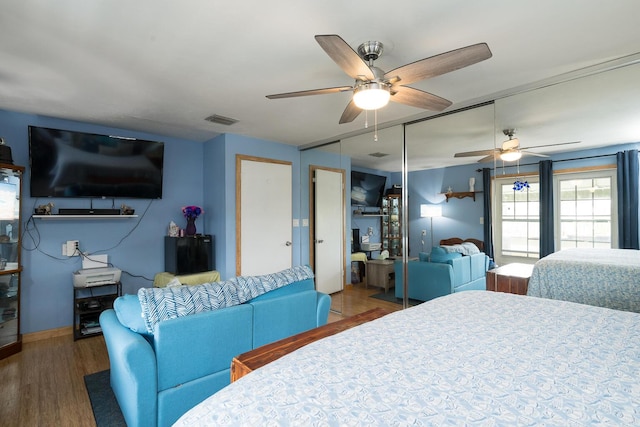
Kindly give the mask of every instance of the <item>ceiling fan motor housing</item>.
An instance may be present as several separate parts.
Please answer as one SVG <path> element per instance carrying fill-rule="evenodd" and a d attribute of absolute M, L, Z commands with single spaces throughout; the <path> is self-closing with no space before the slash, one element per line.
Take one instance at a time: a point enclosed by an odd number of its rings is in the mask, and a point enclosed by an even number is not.
<path fill-rule="evenodd" d="M 383 43 L 376 41 L 368 41 L 361 44 L 358 48 L 358 53 L 364 60 L 369 61 L 373 61 L 377 59 L 382 54 L 383 50 Z"/>

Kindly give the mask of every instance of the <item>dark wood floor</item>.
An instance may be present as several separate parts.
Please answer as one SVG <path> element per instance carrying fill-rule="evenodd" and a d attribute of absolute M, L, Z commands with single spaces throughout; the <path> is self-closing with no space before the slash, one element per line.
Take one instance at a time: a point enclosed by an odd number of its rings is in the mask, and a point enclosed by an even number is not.
<path fill-rule="evenodd" d="M 103 337 L 99 336 L 76 341 L 69 335 L 60 336 L 24 343 L 22 352 L 0 361 L 0 426 L 95 426 L 90 404 L 83 379 L 85 375 L 110 368 Z M 341 301 L 336 307 L 342 305 L 342 314 L 331 312 L 328 320 L 332 322 L 379 306 L 391 311 L 402 309 L 401 305 L 372 298 L 368 296 L 382 291 L 378 288 L 366 288 L 361 284 L 347 286 L 341 295 L 332 296 L 334 300 Z"/>

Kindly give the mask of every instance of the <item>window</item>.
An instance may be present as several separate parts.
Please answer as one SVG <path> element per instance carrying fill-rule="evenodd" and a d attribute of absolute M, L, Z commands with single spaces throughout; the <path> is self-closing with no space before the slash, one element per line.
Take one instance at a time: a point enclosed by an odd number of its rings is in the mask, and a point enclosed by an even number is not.
<path fill-rule="evenodd" d="M 574 173 L 555 172 L 554 177 L 555 246 L 556 250 L 579 247 L 617 247 L 617 222 L 616 173 L 615 169 L 608 169 Z M 515 262 L 530 262 L 539 258 L 539 221 L 539 176 L 519 177 L 528 182 L 529 187 L 519 191 L 514 190 L 515 177 L 495 178 L 496 203 L 496 216 L 494 242 L 496 261 L 500 264 Z"/>
<path fill-rule="evenodd" d="M 539 255 L 539 180 L 537 176 L 520 177 L 520 179 L 528 181 L 529 187 L 519 191 L 514 190 L 514 177 L 496 179 L 496 193 L 498 204 L 496 211 L 497 216 L 496 225 L 496 238 L 494 244 L 496 251 L 496 257 L 500 263 L 506 263 L 520 261 L 524 258 L 538 259 Z"/>
<path fill-rule="evenodd" d="M 606 170 L 597 172 L 561 175 L 555 175 L 554 180 L 554 206 L 559 206 L 555 220 L 556 249 L 574 248 L 606 248 L 617 247 L 617 207 L 615 186 L 616 180 L 615 170 Z"/>

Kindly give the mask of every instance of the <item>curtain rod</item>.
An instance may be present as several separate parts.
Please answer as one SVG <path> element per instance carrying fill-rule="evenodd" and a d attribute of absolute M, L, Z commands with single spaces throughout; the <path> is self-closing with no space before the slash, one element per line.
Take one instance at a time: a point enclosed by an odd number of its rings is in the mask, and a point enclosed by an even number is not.
<path fill-rule="evenodd" d="M 616 156 L 616 152 L 612 154 L 606 154 L 590 156 L 581 157 L 568 159 L 554 160 L 552 160 L 553 163 L 557 163 L 561 162 L 570 161 L 584 160 L 598 158 L 614 156 Z M 534 166 L 539 164 L 539 162 L 537 163 L 528 163 L 522 164 L 522 163 L 518 166 Z M 480 172 L 485 168 L 480 168 L 476 170 L 476 172 Z M 493 168 L 489 168 L 489 170 L 496 170 Z M 512 166 L 508 166 L 506 167 L 510 167 Z"/>

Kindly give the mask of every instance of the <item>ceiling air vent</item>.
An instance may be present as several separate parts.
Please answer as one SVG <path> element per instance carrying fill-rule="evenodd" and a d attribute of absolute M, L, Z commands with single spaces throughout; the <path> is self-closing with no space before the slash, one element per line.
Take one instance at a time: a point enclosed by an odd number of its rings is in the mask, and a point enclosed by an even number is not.
<path fill-rule="evenodd" d="M 369 156 L 380 158 L 383 157 L 390 155 L 388 153 L 376 152 L 374 153 L 370 153 Z"/>
<path fill-rule="evenodd" d="M 234 124 L 238 122 L 238 120 L 214 114 L 206 118 L 205 120 L 210 121 L 210 122 L 224 125 L 229 126 Z"/>

